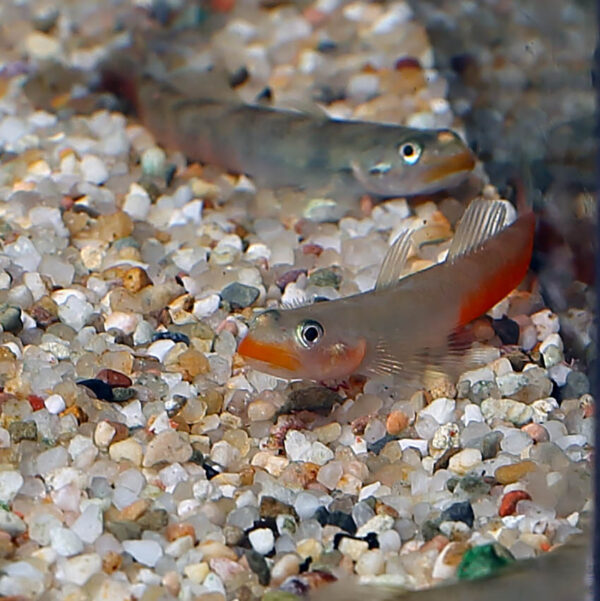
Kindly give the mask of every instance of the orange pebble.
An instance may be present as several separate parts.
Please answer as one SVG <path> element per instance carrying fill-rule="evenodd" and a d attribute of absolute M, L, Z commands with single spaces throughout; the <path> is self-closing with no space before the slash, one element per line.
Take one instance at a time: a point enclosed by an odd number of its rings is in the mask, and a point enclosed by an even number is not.
<path fill-rule="evenodd" d="M 500 517 L 504 517 L 515 513 L 517 503 L 522 500 L 531 500 L 531 496 L 525 491 L 519 490 L 515 490 L 507 493 L 503 496 L 498 513 Z"/>
<path fill-rule="evenodd" d="M 386 423 L 386 429 L 389 435 L 396 435 L 403 431 L 409 424 L 410 420 L 409 416 L 405 412 L 398 410 L 390 413 L 387 418 Z"/>

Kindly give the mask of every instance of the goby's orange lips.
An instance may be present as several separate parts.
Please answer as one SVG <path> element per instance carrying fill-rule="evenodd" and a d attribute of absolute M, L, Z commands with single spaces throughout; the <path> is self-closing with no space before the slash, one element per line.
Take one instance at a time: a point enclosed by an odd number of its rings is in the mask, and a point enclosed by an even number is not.
<path fill-rule="evenodd" d="M 290 351 L 287 345 L 279 343 L 267 343 L 256 340 L 249 333 L 240 343 L 238 347 L 238 353 L 247 358 L 252 359 L 294 372 L 300 368 L 301 363 L 298 357 Z"/>
<path fill-rule="evenodd" d="M 438 158 L 434 164 L 424 168 L 422 176 L 424 181 L 428 183 L 433 183 L 444 179 L 456 174 L 471 172 L 476 163 L 474 155 L 471 151 L 467 150 L 456 154 L 448 156 L 443 159 Z"/>

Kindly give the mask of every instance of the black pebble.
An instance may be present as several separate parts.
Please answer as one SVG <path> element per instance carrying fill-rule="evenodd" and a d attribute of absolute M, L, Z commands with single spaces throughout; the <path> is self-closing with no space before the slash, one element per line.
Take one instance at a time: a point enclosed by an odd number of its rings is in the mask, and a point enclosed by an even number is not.
<path fill-rule="evenodd" d="M 177 332 L 166 331 L 164 332 L 157 332 L 152 335 L 152 341 L 167 339 L 171 340 L 177 343 L 182 342 L 189 346 L 190 342 L 189 337 L 183 333 Z"/>
<path fill-rule="evenodd" d="M 503 318 L 492 321 L 492 327 L 503 343 L 503 344 L 512 345 L 518 344 L 520 332 L 520 328 L 518 323 L 504 316 Z"/>
<path fill-rule="evenodd" d="M 352 535 L 356 534 L 357 527 L 355 522 L 351 515 L 339 510 L 337 510 L 330 512 L 326 507 L 320 506 L 312 517 L 317 520 L 321 526 L 332 525 L 338 527 Z"/>
<path fill-rule="evenodd" d="M 466 524 L 471 528 L 473 525 L 474 519 L 474 515 L 472 507 L 469 501 L 455 503 L 442 512 L 442 521 L 460 521 Z"/>
<path fill-rule="evenodd" d="M 88 379 L 77 382 L 77 384 L 84 386 L 93 392 L 95 396 L 99 399 L 111 402 L 114 401 L 114 397 L 112 387 L 103 381 L 98 379 L 92 378 L 94 379 Z"/>

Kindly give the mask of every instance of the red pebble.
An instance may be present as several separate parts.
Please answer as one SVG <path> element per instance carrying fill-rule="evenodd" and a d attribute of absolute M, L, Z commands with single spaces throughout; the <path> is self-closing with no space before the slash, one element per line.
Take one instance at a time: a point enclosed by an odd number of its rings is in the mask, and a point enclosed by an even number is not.
<path fill-rule="evenodd" d="M 506 493 L 503 497 L 500 504 L 499 513 L 498 511 L 500 517 L 504 517 L 515 513 L 517 503 L 522 500 L 531 500 L 531 496 L 526 492 L 521 490 L 517 490 Z"/>
<path fill-rule="evenodd" d="M 112 387 L 130 387 L 132 384 L 132 380 L 126 375 L 122 373 L 112 369 L 108 368 L 103 368 L 95 377 Z"/>
<path fill-rule="evenodd" d="M 400 70 L 408 68 L 421 69 L 421 65 L 418 59 L 414 57 L 410 56 L 406 56 L 398 59 L 395 64 L 395 69 Z"/>
<path fill-rule="evenodd" d="M 216 12 L 220 12 L 224 13 L 232 10 L 235 4 L 235 0 L 211 0 L 211 9 Z"/>
<path fill-rule="evenodd" d="M 36 395 L 32 394 L 28 395 L 28 400 L 30 404 L 33 411 L 37 411 L 43 408 L 44 408 L 44 399 Z"/>
<path fill-rule="evenodd" d="M 318 256 L 323 252 L 323 247 L 317 244 L 313 243 L 308 243 L 304 245 L 303 245 L 301 249 L 304 255 L 310 255 L 310 254 Z"/>

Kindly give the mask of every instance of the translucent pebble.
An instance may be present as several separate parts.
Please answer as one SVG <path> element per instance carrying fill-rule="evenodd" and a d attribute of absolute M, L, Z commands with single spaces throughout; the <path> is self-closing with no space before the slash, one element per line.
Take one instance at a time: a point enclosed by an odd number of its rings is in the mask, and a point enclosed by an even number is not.
<path fill-rule="evenodd" d="M 75 295 L 72 294 L 68 296 L 65 302 L 58 307 L 58 316 L 61 321 L 72 328 L 76 331 L 81 330 L 87 323 L 94 311 L 94 309 L 91 304 Z"/>
<path fill-rule="evenodd" d="M 39 265 L 41 261 L 41 256 L 34 245 L 28 237 L 24 236 L 19 236 L 15 242 L 4 246 L 4 252 L 13 260 L 15 264 L 21 267 L 26 271 L 37 271 Z"/>
<path fill-rule="evenodd" d="M 311 518 L 319 507 L 323 505 L 323 503 L 316 495 L 305 492 L 300 492 L 295 499 L 293 504 L 294 508 L 300 519 L 304 520 Z"/>
<path fill-rule="evenodd" d="M 39 454 L 36 461 L 37 472 L 43 476 L 47 475 L 52 471 L 67 465 L 69 459 L 67 450 L 61 446 L 57 446 Z"/>
<path fill-rule="evenodd" d="M 83 511 L 77 519 L 71 526 L 71 530 L 84 542 L 91 545 L 102 533 L 103 525 L 102 513 L 100 507 L 96 504 L 90 503 Z"/>
<path fill-rule="evenodd" d="M 525 448 L 532 444 L 532 439 L 525 431 L 507 431 L 500 442 L 500 446 L 503 451 L 515 455 L 520 455 Z"/>
<path fill-rule="evenodd" d="M 131 185 L 125 199 L 122 210 L 129 215 L 132 219 L 141 221 L 147 218 L 151 205 L 151 200 L 148 194 L 144 188 L 135 182 L 131 184 Z"/>
<path fill-rule="evenodd" d="M 67 528 L 57 528 L 52 530 L 51 535 L 51 546 L 60 556 L 69 557 L 82 552 L 84 548 L 83 542 L 79 538 L 73 531 Z"/>
<path fill-rule="evenodd" d="M 321 467 L 317 475 L 317 481 L 324 485 L 327 488 L 331 490 L 335 488 L 339 480 L 343 474 L 343 467 L 341 462 L 337 461 L 331 461 Z"/>
<path fill-rule="evenodd" d="M 374 576 L 380 574 L 384 571 L 385 563 L 384 555 L 381 549 L 371 549 L 362 554 L 358 560 L 355 569 L 357 574 L 361 576 Z"/>
<path fill-rule="evenodd" d="M 130 554 L 137 562 L 150 567 L 154 567 L 163 554 L 162 546 L 157 542 L 153 540 L 126 540 L 122 543 L 124 551 Z"/>

